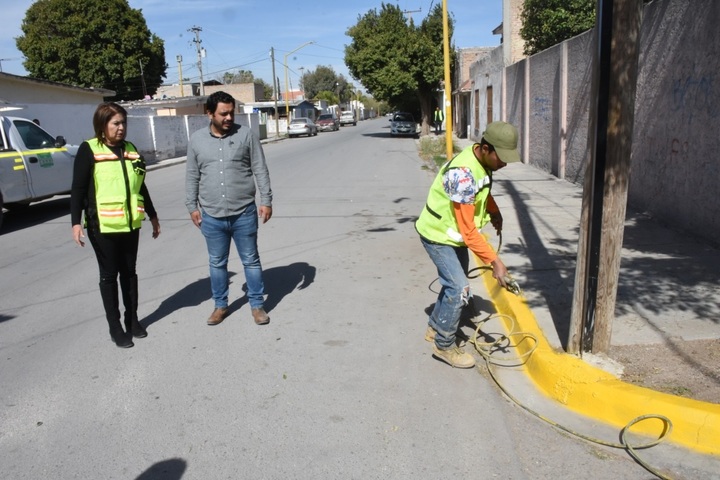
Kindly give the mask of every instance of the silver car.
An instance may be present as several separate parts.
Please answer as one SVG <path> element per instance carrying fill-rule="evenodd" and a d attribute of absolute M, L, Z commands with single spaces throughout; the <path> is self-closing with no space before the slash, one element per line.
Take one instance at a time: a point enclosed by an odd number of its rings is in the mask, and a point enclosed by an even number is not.
<path fill-rule="evenodd" d="M 318 135 L 318 127 L 311 119 L 303 117 L 304 118 L 297 118 L 292 120 L 288 128 L 288 136 L 291 138 L 302 135 L 313 136 Z"/>
<path fill-rule="evenodd" d="M 412 114 L 404 112 L 396 112 L 390 120 L 391 136 L 412 136 L 416 138 L 418 137 L 417 125 Z"/>

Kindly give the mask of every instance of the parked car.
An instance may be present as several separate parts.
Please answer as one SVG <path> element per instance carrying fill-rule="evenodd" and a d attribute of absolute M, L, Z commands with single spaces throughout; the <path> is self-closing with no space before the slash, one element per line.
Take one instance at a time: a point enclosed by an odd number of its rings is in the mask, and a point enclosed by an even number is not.
<path fill-rule="evenodd" d="M 63 136 L 54 137 L 32 121 L 25 118 L 0 116 L 0 227 L 3 219 L 3 209 L 19 209 L 30 204 L 50 197 L 69 193 L 71 188 L 74 158 L 77 152 L 78 146 L 67 145 Z"/>
<path fill-rule="evenodd" d="M 418 137 L 418 127 L 412 114 L 405 112 L 396 112 L 390 120 L 391 136 L 412 136 L 416 138 Z"/>
<path fill-rule="evenodd" d="M 346 125 L 351 124 L 354 126 L 356 125 L 356 121 L 354 113 L 351 111 L 342 111 L 341 114 L 340 121 L 340 125 L 342 126 Z"/>
<path fill-rule="evenodd" d="M 318 127 L 311 119 L 303 117 L 304 118 L 297 118 L 292 120 L 288 128 L 288 136 L 291 138 L 302 135 L 313 136 L 317 135 L 318 131 Z"/>
<path fill-rule="evenodd" d="M 318 118 L 316 123 L 318 127 L 319 131 L 338 131 L 340 127 L 340 122 L 335 114 L 329 113 L 331 114 L 321 114 Z"/>

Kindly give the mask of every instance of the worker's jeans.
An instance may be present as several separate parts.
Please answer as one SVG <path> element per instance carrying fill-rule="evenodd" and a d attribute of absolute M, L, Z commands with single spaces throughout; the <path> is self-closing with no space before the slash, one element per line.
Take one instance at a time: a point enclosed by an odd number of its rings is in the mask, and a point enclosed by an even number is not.
<path fill-rule="evenodd" d="M 459 258 L 455 247 L 428 242 L 421 237 L 421 241 L 429 256 L 436 266 L 441 287 L 437 301 L 432 312 L 429 317 L 429 325 L 438 332 L 434 340 L 439 349 L 448 349 L 454 346 L 456 333 L 459 324 L 462 308 L 467 302 L 469 291 L 469 283 L 466 276 L 465 269 Z"/>
<path fill-rule="evenodd" d="M 209 257 L 209 266 L 212 295 L 216 308 L 226 308 L 228 304 L 229 289 L 228 262 L 231 238 L 235 244 L 244 269 L 247 291 L 248 302 L 252 308 L 262 308 L 264 303 L 264 285 L 262 275 L 262 269 L 257 246 L 258 216 L 256 204 L 251 204 L 241 214 L 220 218 L 210 216 L 203 211 L 202 216 L 201 230 L 206 240 Z"/>

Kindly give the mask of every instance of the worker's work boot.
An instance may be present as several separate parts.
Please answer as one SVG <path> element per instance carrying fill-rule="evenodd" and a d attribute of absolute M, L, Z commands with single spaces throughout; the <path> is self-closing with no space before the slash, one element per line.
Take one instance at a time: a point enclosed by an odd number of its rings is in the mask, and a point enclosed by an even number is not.
<path fill-rule="evenodd" d="M 475 366 L 475 360 L 473 356 L 467 353 L 461 347 L 451 347 L 450 349 L 444 350 L 439 348 L 435 345 L 433 345 L 433 352 L 436 357 L 441 360 L 456 368 L 471 368 Z"/>

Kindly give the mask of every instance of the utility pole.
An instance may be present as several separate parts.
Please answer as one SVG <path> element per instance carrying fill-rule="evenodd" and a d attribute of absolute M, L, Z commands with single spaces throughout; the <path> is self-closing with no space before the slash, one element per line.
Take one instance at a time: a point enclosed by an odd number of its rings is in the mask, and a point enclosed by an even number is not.
<path fill-rule="evenodd" d="M 418 13 L 422 11 L 422 9 L 420 8 L 416 10 L 405 10 L 400 13 L 407 14 L 411 14 L 409 18 L 412 20 L 412 13 Z"/>
<path fill-rule="evenodd" d="M 0 73 L 3 72 L 2 67 L 2 62 L 5 61 L 9 61 L 20 60 L 20 58 L 1 58 L 0 61 Z"/>
<path fill-rule="evenodd" d="M 572 310 L 568 344 L 568 353 L 608 353 L 614 317 L 626 211 L 634 117 L 634 101 L 636 92 L 639 51 L 639 39 L 643 0 L 598 0 L 597 7 L 596 36 L 594 45 L 593 82 L 590 98 L 597 99 L 590 107 L 589 149 L 591 156 L 585 175 Z"/>
<path fill-rule="evenodd" d="M 200 78 L 200 96 L 205 96 L 202 63 L 202 50 L 200 46 L 202 42 L 199 35 L 203 28 L 194 26 L 187 31 L 195 34 L 195 38 L 193 41 L 196 45 L 198 61 L 197 62 Z"/>
<path fill-rule="evenodd" d="M 449 26 L 447 8 L 447 0 L 443 0 L 442 5 L 443 35 L 444 76 L 444 99 L 445 97 L 444 114 L 446 125 L 445 131 L 446 137 L 446 157 L 448 161 L 453 158 L 453 147 L 452 138 L 453 128 L 452 124 L 451 93 L 450 60 L 449 41 Z"/>
<path fill-rule="evenodd" d="M 143 93 L 143 98 L 147 98 L 147 91 L 144 76 L 143 68 L 141 60 L 138 60 L 140 68 L 141 77 L 141 81 Z"/>
<path fill-rule="evenodd" d="M 279 89 L 278 81 L 274 81 L 273 89 L 274 91 L 274 99 L 275 121 L 275 125 L 276 137 L 279 137 L 279 123 L 278 100 L 278 93 Z M 276 78 L 275 71 L 275 64 L 274 49 L 275 48 L 271 47 L 270 53 L 272 64 L 272 74 L 274 79 Z"/>
<path fill-rule="evenodd" d="M 176 59 L 178 63 L 179 76 L 179 80 L 180 92 L 181 97 L 184 97 L 183 81 L 182 72 L 182 56 L 180 55 L 176 55 Z"/>

